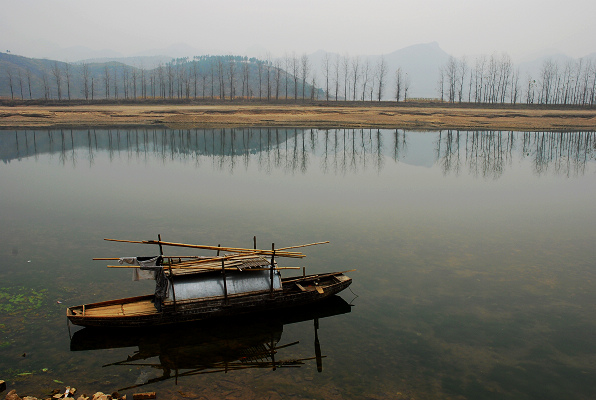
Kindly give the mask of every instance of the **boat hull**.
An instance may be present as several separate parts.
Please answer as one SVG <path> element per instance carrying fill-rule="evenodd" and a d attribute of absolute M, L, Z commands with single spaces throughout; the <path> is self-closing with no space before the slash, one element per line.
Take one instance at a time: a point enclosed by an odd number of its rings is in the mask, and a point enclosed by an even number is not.
<path fill-rule="evenodd" d="M 128 298 L 67 308 L 67 316 L 71 323 L 82 326 L 91 327 L 134 327 L 155 326 L 204 320 L 219 317 L 224 317 L 261 312 L 272 312 L 289 307 L 305 305 L 319 301 L 342 291 L 351 284 L 352 279 L 340 273 L 313 275 L 297 278 L 288 278 L 283 281 L 283 288 L 279 290 L 254 292 L 164 303 L 161 312 L 157 311 L 151 302 L 153 295 Z"/>

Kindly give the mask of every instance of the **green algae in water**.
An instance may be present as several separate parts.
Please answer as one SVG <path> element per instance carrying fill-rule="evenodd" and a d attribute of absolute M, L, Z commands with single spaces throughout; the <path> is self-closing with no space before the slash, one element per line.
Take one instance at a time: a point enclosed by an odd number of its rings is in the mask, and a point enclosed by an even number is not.
<path fill-rule="evenodd" d="M 25 314 L 38 310 L 42 307 L 47 296 L 47 289 L 42 289 L 38 291 L 21 286 L 14 287 L 4 287 L 0 288 L 0 312 L 10 314 L 8 315 Z"/>

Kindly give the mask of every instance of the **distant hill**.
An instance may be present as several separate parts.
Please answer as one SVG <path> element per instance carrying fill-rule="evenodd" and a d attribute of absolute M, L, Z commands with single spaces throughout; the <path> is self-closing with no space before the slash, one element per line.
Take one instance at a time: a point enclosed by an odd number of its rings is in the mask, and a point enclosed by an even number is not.
<path fill-rule="evenodd" d="M 144 56 L 122 57 L 113 57 L 95 58 L 83 59 L 74 63 L 80 65 L 84 63 L 100 63 L 98 64 L 113 62 L 121 63 L 129 66 L 139 68 L 152 69 L 157 68 L 160 64 L 164 65 L 171 61 L 173 57 L 162 55 L 158 55 L 154 56 Z"/>

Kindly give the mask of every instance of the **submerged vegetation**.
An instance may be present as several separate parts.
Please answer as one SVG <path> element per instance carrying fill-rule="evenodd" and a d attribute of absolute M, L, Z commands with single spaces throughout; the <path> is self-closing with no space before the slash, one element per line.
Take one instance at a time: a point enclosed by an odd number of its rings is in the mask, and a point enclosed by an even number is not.
<path fill-rule="evenodd" d="M 47 289 L 42 289 L 38 291 L 21 286 L 14 287 L 0 287 L 0 312 L 6 315 L 26 315 L 39 309 L 42 307 L 47 296 Z"/>

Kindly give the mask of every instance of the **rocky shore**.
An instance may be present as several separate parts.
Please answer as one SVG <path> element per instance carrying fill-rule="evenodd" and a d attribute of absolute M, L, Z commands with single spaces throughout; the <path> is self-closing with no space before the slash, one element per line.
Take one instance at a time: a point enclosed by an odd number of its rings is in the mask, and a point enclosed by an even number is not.
<path fill-rule="evenodd" d="M 67 386 L 64 390 L 56 389 L 50 393 L 39 398 L 31 396 L 20 397 L 16 392 L 16 390 L 12 390 L 5 395 L 5 400 L 56 400 L 60 399 L 85 400 L 127 400 L 127 395 L 121 395 L 117 392 L 110 394 L 106 394 L 102 392 L 97 392 L 92 395 L 82 394 L 77 394 L 76 388 Z M 148 400 L 157 398 L 155 392 L 147 392 L 145 393 L 136 393 L 132 395 L 132 400 Z"/>

